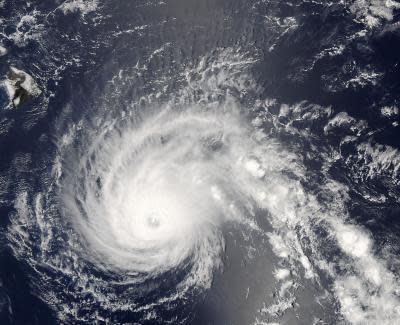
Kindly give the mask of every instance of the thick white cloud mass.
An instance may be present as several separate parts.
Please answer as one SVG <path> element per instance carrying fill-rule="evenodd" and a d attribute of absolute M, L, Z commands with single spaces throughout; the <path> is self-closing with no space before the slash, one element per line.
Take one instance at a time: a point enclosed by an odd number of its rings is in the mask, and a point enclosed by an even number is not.
<path fill-rule="evenodd" d="M 41 297 L 53 305 L 61 319 L 76 319 L 82 305 L 95 303 L 109 311 L 146 311 L 147 320 L 157 319 L 158 306 L 185 299 L 192 293 L 210 288 L 216 271 L 222 269 L 225 246 L 224 227 L 230 226 L 244 234 L 251 252 L 252 235 L 258 234 L 271 249 L 275 264 L 271 274 L 264 274 L 276 284 L 276 294 L 259 313 L 276 318 L 288 309 L 335 303 L 338 307 L 339 318 L 355 324 L 395 324 L 400 321 L 399 278 L 387 265 L 388 256 L 378 252 L 372 235 L 363 227 L 350 219 L 346 206 L 349 188 L 333 179 L 328 172 L 329 167 L 340 158 L 341 152 L 313 145 L 314 134 L 307 128 L 296 128 L 294 121 L 325 121 L 325 135 L 334 134 L 338 128 L 344 128 L 349 135 L 344 142 L 349 143 L 368 126 L 345 114 L 340 114 L 330 120 L 330 109 L 305 103 L 281 105 L 278 115 L 272 112 L 271 107 L 278 104 L 273 100 L 256 101 L 247 108 L 238 100 L 258 87 L 247 68 L 255 62 L 238 51 L 224 49 L 182 72 L 183 86 L 174 98 L 162 105 L 152 104 L 155 95 L 142 98 L 147 104 L 146 110 L 132 109 L 110 119 L 107 104 L 98 114 L 69 125 L 69 131 L 57 138 L 59 151 L 53 162 L 52 173 L 47 189 L 34 195 L 22 189 L 15 203 L 16 213 L 10 223 L 8 237 L 15 254 L 27 261 L 37 273 L 38 285 L 45 285 L 51 278 L 54 285 L 41 292 Z M 169 272 L 176 272 L 182 275 L 173 279 L 175 289 L 148 303 L 141 304 L 136 296 L 144 293 L 131 289 L 144 284 L 148 294 L 159 283 L 146 285 Z M 284 144 L 276 134 L 281 131 L 309 142 L 308 151 Z M 393 152 L 388 150 L 386 155 L 372 160 L 368 172 L 379 171 L 389 165 L 385 157 Z M 300 291 L 312 287 L 321 288 L 310 300 L 302 299 Z M 305 159 L 321 162 L 319 170 L 308 170 Z M 372 146 L 360 145 L 359 150 L 374 155 Z M 64 277 L 70 278 L 69 287 L 63 284 Z M 88 265 L 100 271 L 92 272 Z M 318 174 L 318 181 L 310 181 Z"/>

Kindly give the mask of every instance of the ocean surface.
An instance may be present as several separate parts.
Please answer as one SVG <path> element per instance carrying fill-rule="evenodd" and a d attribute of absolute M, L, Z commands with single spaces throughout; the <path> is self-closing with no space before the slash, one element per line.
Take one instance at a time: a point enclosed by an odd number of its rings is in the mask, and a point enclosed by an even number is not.
<path fill-rule="evenodd" d="M 272 324 L 400 324 L 400 2 L 379 0 L 329 1 L 208 0 L 134 1 L 76 0 L 30 1 L 2 0 L 0 10 L 0 324 Z"/>

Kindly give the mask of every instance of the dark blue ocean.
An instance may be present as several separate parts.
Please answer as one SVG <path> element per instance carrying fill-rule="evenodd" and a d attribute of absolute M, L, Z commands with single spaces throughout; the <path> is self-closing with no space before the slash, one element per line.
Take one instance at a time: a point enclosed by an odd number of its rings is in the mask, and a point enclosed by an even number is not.
<path fill-rule="evenodd" d="M 70 0 L 38 1 L 0 0 L 0 45 L 7 51 L 0 59 L 0 324 L 379 324 L 397 324 L 400 320 L 400 48 L 399 1 L 344 1 L 194 0 L 138 1 Z M 8 90 L 11 66 L 29 74 L 41 92 L 16 106 Z M 131 219 L 119 219 L 126 211 L 146 215 L 150 208 L 158 212 L 145 220 L 139 219 L 130 233 Z M 193 175 L 199 188 L 187 182 Z M 29 85 L 12 84 L 30 92 Z M 213 194 L 204 196 L 209 184 Z"/>

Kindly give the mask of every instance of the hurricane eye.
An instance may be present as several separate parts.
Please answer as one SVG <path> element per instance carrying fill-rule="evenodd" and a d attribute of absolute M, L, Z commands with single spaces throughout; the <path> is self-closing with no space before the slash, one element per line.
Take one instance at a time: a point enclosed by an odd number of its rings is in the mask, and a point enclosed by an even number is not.
<path fill-rule="evenodd" d="M 160 225 L 160 216 L 155 213 L 151 213 L 147 218 L 147 223 L 149 227 L 154 228 L 158 228 Z"/>

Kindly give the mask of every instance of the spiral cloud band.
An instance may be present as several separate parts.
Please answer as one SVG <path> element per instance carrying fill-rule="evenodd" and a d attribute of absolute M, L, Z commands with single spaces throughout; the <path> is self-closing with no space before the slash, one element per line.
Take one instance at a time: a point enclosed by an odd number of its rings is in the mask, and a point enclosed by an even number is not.
<path fill-rule="evenodd" d="M 260 318 L 277 320 L 287 310 L 295 307 L 306 315 L 308 305 L 317 306 L 314 313 L 336 315 L 332 310 L 337 306 L 341 316 L 327 319 L 332 322 L 339 320 L 359 324 L 393 324 L 400 319 L 399 280 L 386 263 L 389 254 L 376 254 L 373 237 L 368 231 L 350 220 L 346 205 L 349 189 L 331 177 L 328 171 L 333 160 L 331 152 L 314 144 L 313 135 L 304 129 L 300 132 L 289 124 L 285 125 L 278 119 L 291 113 L 305 119 L 327 118 L 326 110 L 301 104 L 291 107 L 282 104 L 277 118 L 268 108 L 274 105 L 272 100 L 254 100 L 244 105 L 247 94 L 257 91 L 257 86 L 247 68 L 255 63 L 239 51 L 228 49 L 216 54 L 212 60 L 205 58 L 195 67 L 188 68 L 182 73 L 185 84 L 175 98 L 158 105 L 151 104 L 150 96 L 145 110 L 135 109 L 116 116 L 99 110 L 98 115 L 71 124 L 58 140 L 58 152 L 54 160 L 51 176 L 43 181 L 43 190 L 36 193 L 21 190 L 15 202 L 16 213 L 10 223 L 8 237 L 15 255 L 27 261 L 37 276 L 35 285 L 47 287 L 38 294 L 52 306 L 62 321 L 110 321 L 108 312 L 118 313 L 131 312 L 142 322 L 157 322 L 161 314 L 172 323 L 189 322 L 190 316 L 180 318 L 173 312 L 178 304 L 186 306 L 189 298 L 200 296 L 211 289 L 215 277 L 225 269 L 227 260 L 224 256 L 230 239 L 235 252 L 248 261 L 267 259 L 272 271 L 258 274 L 273 283 L 275 294 L 265 293 L 266 303 L 257 311 Z M 310 150 L 302 155 L 294 145 L 284 145 L 282 138 L 293 136 Z M 321 167 L 319 171 L 311 173 L 306 165 L 306 159 Z M 94 305 L 98 306 L 96 315 L 87 311 Z M 253 324 L 263 324 L 255 316 Z"/>
<path fill-rule="evenodd" d="M 175 113 L 167 109 L 156 115 L 148 118 L 138 126 L 134 125 L 123 126 L 128 130 L 121 130 L 116 125 L 103 135 L 104 139 L 79 162 L 82 167 L 78 180 L 84 184 L 77 198 L 73 197 L 78 184 L 71 184 L 71 191 L 65 199 L 70 205 L 74 222 L 88 243 L 111 266 L 141 272 L 159 273 L 179 265 L 192 255 L 207 253 L 203 245 L 215 248 L 221 246 L 217 228 L 221 223 L 234 220 L 239 221 L 246 215 L 246 205 L 252 204 L 254 194 L 247 185 L 256 181 L 263 172 L 252 155 L 251 148 L 255 146 L 254 140 L 246 140 L 248 131 L 240 122 L 239 116 L 229 116 L 216 112 L 187 111 L 183 113 Z"/>

